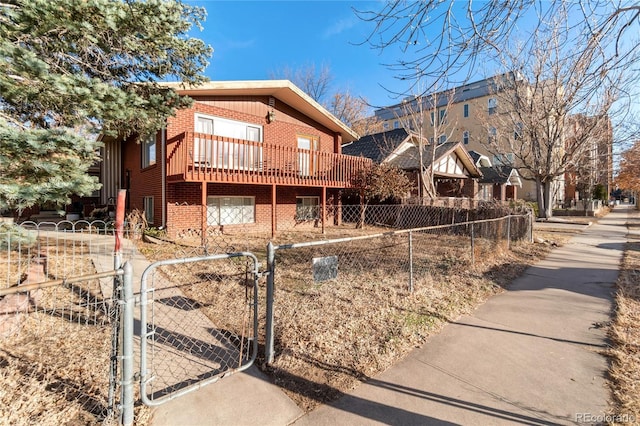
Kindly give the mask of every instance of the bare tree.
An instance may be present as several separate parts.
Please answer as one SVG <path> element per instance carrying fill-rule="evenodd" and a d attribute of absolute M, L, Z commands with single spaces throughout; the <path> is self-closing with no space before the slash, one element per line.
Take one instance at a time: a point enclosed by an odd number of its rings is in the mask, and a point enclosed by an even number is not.
<path fill-rule="evenodd" d="M 417 150 L 407 151 L 401 154 L 405 156 L 413 155 L 419 167 L 419 178 L 418 197 L 424 200 L 437 198 L 437 191 L 433 166 L 435 159 L 437 145 L 450 140 L 456 126 L 455 122 L 451 121 L 449 112 L 455 101 L 455 90 L 447 90 L 426 96 L 418 94 L 405 98 L 401 103 L 391 109 L 399 124 L 410 133 L 414 135 L 417 145 Z M 396 147 L 382 147 L 390 151 Z"/>
<path fill-rule="evenodd" d="M 577 34 L 566 31 L 567 17 L 559 14 L 543 25 L 539 25 L 526 44 L 516 44 L 502 51 L 503 67 L 510 71 L 494 81 L 497 114 L 489 110 L 486 122 L 489 136 L 487 149 L 498 157 L 510 160 L 523 178 L 535 182 L 540 216 L 549 218 L 552 214 L 554 191 L 561 187 L 564 174 L 581 166 L 581 161 L 598 136 L 610 131 L 610 119 L 622 111 L 613 107 L 621 92 L 636 77 L 621 64 L 636 61 L 637 52 L 621 61 L 613 61 L 604 48 L 617 36 L 613 33 L 593 34 Z M 579 114 L 589 118 L 580 121 L 580 126 L 568 127 L 570 114 Z"/>
<path fill-rule="evenodd" d="M 287 67 L 271 74 L 271 78 L 279 78 L 286 79 L 291 81 L 318 103 L 325 105 L 333 79 L 329 65 L 324 64 L 317 68 L 315 64 L 311 64 L 295 69 Z"/>
<path fill-rule="evenodd" d="M 377 120 L 370 113 L 370 105 L 366 99 L 352 94 L 350 90 L 337 91 L 330 96 L 330 90 L 333 78 L 330 68 L 326 65 L 322 65 L 319 69 L 314 64 L 295 69 L 286 67 L 271 75 L 272 78 L 283 78 L 291 81 L 316 101 L 322 105 L 345 124 L 361 135 L 371 134 L 379 128 Z"/>
<path fill-rule="evenodd" d="M 371 135 L 383 131 L 383 126 L 380 120 L 374 115 L 370 115 L 355 121 L 351 124 L 351 128 L 360 136 Z"/>
<path fill-rule="evenodd" d="M 559 15 L 572 17 L 566 22 L 565 30 L 597 39 L 603 34 L 610 34 L 610 54 L 620 59 L 639 48 L 635 40 L 625 44 L 624 36 L 637 34 L 640 23 L 640 5 L 618 0 L 588 0 L 577 2 L 562 0 L 539 1 L 535 0 L 520 0 L 510 1 L 490 0 L 485 2 L 444 0 L 405 1 L 396 0 L 379 3 L 380 9 L 354 10 L 358 17 L 374 26 L 365 42 L 375 48 L 384 49 L 399 47 L 402 56 L 395 62 L 387 64 L 391 69 L 396 70 L 398 78 L 414 82 L 406 93 L 415 91 L 415 69 L 435 84 L 451 85 L 465 81 L 483 66 L 487 59 L 499 55 L 506 43 L 534 17 L 540 26 Z M 426 86 L 424 90 L 430 93 L 435 88 Z M 456 81 L 448 80 L 449 75 L 456 77 Z M 537 27 L 529 29 L 535 31 Z"/>
<path fill-rule="evenodd" d="M 354 96 L 348 89 L 347 91 L 334 93 L 327 108 L 331 113 L 360 135 L 365 135 L 374 133 L 379 126 L 378 120 L 369 113 L 370 108 L 367 100 L 362 97 Z"/>
<path fill-rule="evenodd" d="M 572 139 L 584 140 L 585 145 L 581 155 L 577 155 L 573 166 L 568 169 L 567 178 L 575 187 L 582 200 L 599 199 L 606 201 L 607 196 L 611 190 L 610 185 L 612 181 L 613 167 L 613 157 L 612 153 L 613 143 L 613 137 L 611 123 L 608 117 L 590 117 L 579 114 L 568 117 L 568 125 L 564 136 L 570 141 L 568 145 L 573 145 Z M 567 194 L 566 199 L 572 198 L 572 194 Z M 593 123 L 594 119 L 598 123 Z"/>

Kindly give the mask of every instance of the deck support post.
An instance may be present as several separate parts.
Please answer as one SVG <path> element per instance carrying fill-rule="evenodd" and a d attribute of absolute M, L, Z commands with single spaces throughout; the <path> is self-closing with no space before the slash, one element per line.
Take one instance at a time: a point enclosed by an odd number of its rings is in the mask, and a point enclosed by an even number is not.
<path fill-rule="evenodd" d="M 277 226 L 276 221 L 277 223 L 276 212 L 276 184 L 272 184 L 271 205 L 271 238 L 274 238 L 277 230 Z"/>
<path fill-rule="evenodd" d="M 321 211 L 321 225 L 322 233 L 324 236 L 326 232 L 325 227 L 326 215 L 327 187 L 323 186 L 322 188 Z"/>
<path fill-rule="evenodd" d="M 202 207 L 201 226 L 201 241 L 202 247 L 206 247 L 207 241 L 207 182 L 201 182 L 201 203 Z"/>

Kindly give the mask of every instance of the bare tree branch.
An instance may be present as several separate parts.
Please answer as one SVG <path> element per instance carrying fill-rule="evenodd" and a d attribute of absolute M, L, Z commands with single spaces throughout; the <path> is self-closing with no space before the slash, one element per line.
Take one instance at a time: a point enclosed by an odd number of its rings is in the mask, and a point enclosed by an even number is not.
<path fill-rule="evenodd" d="M 280 78 L 289 80 L 292 82 L 317 102 L 324 105 L 329 94 L 329 90 L 333 81 L 333 77 L 329 65 L 323 64 L 317 69 L 315 64 L 311 64 L 295 69 L 286 67 L 271 74 L 271 78 Z"/>
<path fill-rule="evenodd" d="M 594 40 L 604 33 L 615 35 L 610 45 L 603 45 L 604 51 L 612 45 L 616 56 L 625 56 L 625 51 L 637 49 L 637 42 L 623 46 L 621 41 L 624 35 L 634 35 L 633 29 L 637 29 L 640 22 L 640 6 L 621 2 L 617 0 L 592 0 L 577 2 L 562 0 L 539 1 L 533 0 L 499 1 L 493 0 L 484 2 L 464 1 L 410 1 L 397 0 L 382 3 L 380 9 L 355 10 L 356 15 L 362 20 L 372 24 L 372 30 L 362 43 L 383 50 L 399 49 L 398 61 L 386 64 L 391 70 L 397 71 L 397 78 L 411 82 L 405 93 L 415 93 L 414 77 L 417 70 L 435 84 L 449 87 L 464 82 L 488 61 L 497 58 L 509 41 L 525 30 L 536 32 L 539 27 L 559 15 L 568 16 L 564 30 L 565 32 L 592 36 Z M 434 86 L 425 87 L 425 93 L 433 92 Z M 533 26 L 529 28 L 523 27 L 533 21 Z"/>

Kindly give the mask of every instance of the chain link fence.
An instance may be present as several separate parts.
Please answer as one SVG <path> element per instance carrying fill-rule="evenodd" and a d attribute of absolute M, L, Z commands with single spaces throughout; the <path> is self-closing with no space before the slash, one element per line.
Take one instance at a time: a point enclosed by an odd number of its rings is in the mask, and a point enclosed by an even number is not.
<path fill-rule="evenodd" d="M 341 205 L 329 204 L 324 210 L 318 205 L 298 205 L 279 207 L 284 212 L 278 215 L 277 223 L 271 224 L 270 213 L 266 214 L 255 207 L 237 206 L 208 212 L 208 227 L 204 240 L 200 228 L 190 228 L 177 234 L 176 240 L 188 246 L 199 246 L 206 250 L 206 253 L 223 253 L 241 251 L 263 251 L 267 242 L 272 241 L 276 244 L 282 244 L 335 238 L 346 235 L 350 236 L 369 235 L 385 230 L 406 229 L 451 224 L 502 217 L 511 214 L 526 214 L 527 210 L 523 205 L 512 205 L 493 202 L 482 202 L 474 201 L 473 205 L 454 200 L 441 200 L 439 204 L 431 205 L 416 199 L 411 204 L 391 205 Z"/>
<path fill-rule="evenodd" d="M 425 336 L 500 290 L 492 275 L 508 261 L 511 249 L 531 240 L 532 217 L 528 214 L 450 223 L 472 217 L 472 212 L 432 210 L 432 216 L 423 219 L 418 213 L 429 209 L 385 207 L 378 210 L 376 225 L 368 217 L 363 228 L 369 231 L 369 235 L 353 235 L 344 231 L 340 238 L 273 245 L 267 254 L 270 274 L 268 278 L 265 358 L 277 382 L 292 393 L 297 403 L 307 410 L 338 397 L 336 389 L 348 389 L 371 375 L 384 370 L 413 347 L 424 342 Z M 442 224 L 422 227 L 410 227 L 428 221 Z"/>
<path fill-rule="evenodd" d="M 331 279 L 337 279 L 352 283 L 370 276 L 381 283 L 388 282 L 395 286 L 403 286 L 412 291 L 414 279 L 446 273 L 456 268 L 466 270 L 510 247 L 511 242 L 531 238 L 531 215 L 509 215 L 502 218 L 479 220 L 451 224 L 412 228 L 367 235 L 352 236 L 307 243 L 284 244 L 275 246 L 277 267 L 276 282 L 284 283 L 289 282 L 310 284 Z"/>
<path fill-rule="evenodd" d="M 30 283 L 90 274 L 96 272 L 96 267 L 102 271 L 113 269 L 113 256 L 114 238 L 113 223 L 101 221 L 88 222 L 84 221 L 73 222 L 63 221 L 57 223 L 49 222 L 38 223 L 29 221 L 16 225 L 0 222 L 0 253 L 2 257 L 0 263 L 0 288 L 5 288 Z"/>
<path fill-rule="evenodd" d="M 107 222 L 64 221 L 57 223 L 25 222 L 19 225 L 0 223 L 0 375 L 3 386 L 0 396 L 0 417 L 12 424 L 64 424 L 71 419 L 79 424 L 118 423 L 120 386 L 118 375 L 119 321 L 120 315 L 119 294 L 122 272 L 114 267 L 114 246 L 113 227 Z"/>
<path fill-rule="evenodd" d="M 257 354 L 257 332 L 258 328 L 257 305 L 257 280 L 258 266 L 257 259 L 249 252 L 167 260 L 154 263 L 143 273 L 141 289 L 141 327 L 143 331 L 141 355 L 141 391 L 143 402 L 148 405 L 157 405 L 203 386 L 229 374 L 245 369 L 252 364 Z"/>
<path fill-rule="evenodd" d="M 531 239 L 531 215 L 510 215 L 504 217 L 390 231 L 367 235 L 345 236 L 335 239 L 277 245 L 273 247 L 273 265 L 270 271 L 273 275 L 275 289 L 296 295 L 295 304 L 300 306 L 299 313 L 316 303 L 315 297 L 325 281 L 330 288 L 351 288 L 355 286 L 375 293 L 392 291 L 397 294 L 408 294 L 418 290 L 428 290 L 434 282 L 444 282 L 461 273 L 471 271 L 485 263 L 489 263 L 508 250 L 513 242 Z M 415 216 L 398 214 L 407 211 L 390 206 L 381 211 L 386 211 L 388 219 L 412 225 L 423 221 Z M 448 216 L 439 211 L 438 219 L 454 220 L 463 213 L 453 211 Z M 379 296 L 371 294 L 372 301 Z M 274 306 L 277 311 L 279 301 Z"/>
<path fill-rule="evenodd" d="M 82 424 L 117 422 L 122 400 L 132 400 L 131 385 L 119 381 L 120 358 L 140 357 L 140 397 L 146 405 L 156 405 L 250 366 L 258 354 L 258 340 L 265 342 L 266 359 L 278 352 L 276 367 L 303 376 L 319 364 L 337 375 L 360 376 L 367 373 L 356 365 L 384 364 L 386 358 L 368 357 L 382 352 L 390 356 L 402 346 L 417 340 L 406 321 L 429 321 L 447 311 L 446 307 L 462 301 L 473 292 L 491 293 L 490 284 L 468 285 L 468 280 L 489 270 L 492 262 L 520 239 L 530 239 L 531 216 L 514 214 L 507 207 L 474 209 L 409 204 L 396 206 L 335 206 L 323 212 L 316 206 L 302 206 L 296 224 L 281 223 L 274 237 L 269 229 L 217 228 L 203 241 L 171 243 L 167 260 L 154 264 L 143 276 L 140 297 L 142 308 L 134 319 L 132 288 L 128 296 L 120 294 L 122 270 L 115 263 L 113 226 L 106 222 L 24 223 L 18 226 L 0 224 L 0 373 L 3 384 L 0 416 L 15 424 L 59 424 L 71 418 Z M 258 259 L 249 252 L 261 258 L 271 259 L 267 285 L 265 314 L 258 311 Z M 134 328 L 142 337 L 139 348 L 120 356 L 125 340 L 131 349 Z M 134 248 L 126 243 L 121 258 L 133 257 Z M 313 395 L 314 387 L 305 382 L 300 389 Z M 285 365 L 295 359 L 301 362 L 300 370 Z M 120 332 L 123 323 L 130 325 L 127 339 Z M 122 320 L 122 310 L 128 311 L 128 320 Z M 266 323 L 265 335 L 258 334 Z"/>

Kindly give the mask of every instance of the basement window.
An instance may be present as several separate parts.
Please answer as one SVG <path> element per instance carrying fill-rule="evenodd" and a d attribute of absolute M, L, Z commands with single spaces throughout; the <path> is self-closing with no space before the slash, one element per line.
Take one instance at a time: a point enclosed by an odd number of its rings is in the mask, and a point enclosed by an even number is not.
<path fill-rule="evenodd" d="M 311 220 L 315 220 L 320 218 L 319 209 L 320 211 L 319 197 L 307 196 L 296 197 L 296 220 L 300 221 Z"/>

